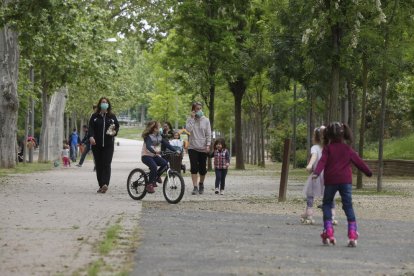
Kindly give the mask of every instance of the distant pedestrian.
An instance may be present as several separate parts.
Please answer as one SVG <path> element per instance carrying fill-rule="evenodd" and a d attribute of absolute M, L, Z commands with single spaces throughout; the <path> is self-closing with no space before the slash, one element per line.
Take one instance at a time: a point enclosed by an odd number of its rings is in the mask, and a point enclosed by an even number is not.
<path fill-rule="evenodd" d="M 316 167 L 321 157 L 322 157 L 323 141 L 325 126 L 322 126 L 314 129 L 312 141 L 313 145 L 311 148 L 311 157 L 307 166 L 306 169 L 311 174 L 308 178 L 303 190 L 306 198 L 306 207 L 304 212 L 301 216 L 301 222 L 304 224 L 313 224 L 314 222 L 313 217 L 314 211 L 313 207 L 315 198 L 322 198 L 324 190 L 323 171 L 321 173 L 319 178 L 313 179 L 312 174 L 313 171 Z M 335 208 L 333 205 L 332 212 L 332 221 L 334 225 L 336 225 L 335 214 Z"/>
<path fill-rule="evenodd" d="M 362 159 L 358 155 L 346 142 L 352 142 L 352 133 L 350 129 L 346 124 L 336 122 L 330 124 L 327 128 L 324 137 L 324 147 L 321 159 L 313 173 L 313 178 L 316 179 L 324 170 L 324 183 L 325 187 L 322 206 L 323 214 L 324 229 L 321 235 L 322 240 L 324 244 L 335 244 L 334 231 L 332 223 L 332 210 L 335 193 L 339 191 L 342 201 L 342 205 L 348 221 L 348 246 L 355 247 L 357 243 L 358 236 L 356 219 L 352 203 L 352 171 L 351 162 L 360 170 L 364 172 L 368 177 L 372 177 L 372 172 Z"/>
<path fill-rule="evenodd" d="M 163 125 L 161 133 L 162 138 L 166 140 L 168 143 L 172 138 L 173 140 L 173 131 L 172 126 L 170 122 L 165 122 Z M 161 151 L 164 152 L 166 151 L 166 147 L 165 144 L 161 144 Z"/>
<path fill-rule="evenodd" d="M 75 166 L 79 167 L 82 167 L 83 164 L 85 159 L 91 148 L 91 145 L 89 139 L 89 129 L 87 125 L 84 125 L 83 128 L 84 136 L 81 142 L 81 146 L 83 150 L 81 152 L 81 157 L 79 163 Z"/>
<path fill-rule="evenodd" d="M 61 152 L 61 156 L 62 162 L 64 167 L 70 167 L 70 160 L 69 156 L 70 154 L 69 149 L 69 145 L 65 143 L 64 142 L 63 148 Z"/>
<path fill-rule="evenodd" d="M 73 132 L 70 135 L 68 141 L 69 141 L 70 149 L 70 157 L 73 162 L 76 162 L 77 156 L 78 146 L 79 146 L 81 141 L 78 133 L 76 128 L 73 128 Z"/>
<path fill-rule="evenodd" d="M 202 109 L 202 104 L 198 102 L 192 103 L 192 108 L 190 116 L 187 120 L 186 129 L 189 133 L 190 131 L 188 152 L 190 161 L 193 188 L 192 195 L 201 194 L 204 192 L 204 182 L 207 171 L 206 164 L 208 155 L 210 151 L 211 139 L 211 129 L 210 122 L 208 118 L 204 116 Z M 198 173 L 200 177 L 198 181 Z"/>
<path fill-rule="evenodd" d="M 214 158 L 214 166 L 216 179 L 215 180 L 215 194 L 219 194 L 224 195 L 225 181 L 230 163 L 230 155 L 228 149 L 227 151 L 225 140 L 220 138 L 215 141 L 214 146 L 214 150 L 212 154 Z"/>
<path fill-rule="evenodd" d="M 96 112 L 91 117 L 89 123 L 89 139 L 92 146 L 92 150 L 94 157 L 96 169 L 96 174 L 99 186 L 98 193 L 105 193 L 107 190 L 109 185 L 111 174 L 111 164 L 114 151 L 114 141 L 119 129 L 119 124 L 116 116 L 112 111 L 112 106 L 108 98 L 103 97 L 99 99 Z"/>

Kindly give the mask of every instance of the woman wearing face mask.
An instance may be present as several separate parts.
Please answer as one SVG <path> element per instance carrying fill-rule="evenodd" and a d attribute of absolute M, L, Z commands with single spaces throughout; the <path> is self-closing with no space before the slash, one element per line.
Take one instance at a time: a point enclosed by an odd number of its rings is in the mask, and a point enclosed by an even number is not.
<path fill-rule="evenodd" d="M 92 146 L 92 150 L 95 162 L 96 170 L 96 174 L 99 186 L 98 193 L 105 193 L 108 189 L 111 173 L 111 165 L 114 149 L 114 138 L 117 134 L 119 129 L 119 124 L 115 115 L 112 111 L 112 107 L 110 101 L 105 97 L 101 97 L 98 102 L 96 112 L 92 114 L 89 123 L 89 129 L 90 143 Z"/>
<path fill-rule="evenodd" d="M 192 195 L 201 194 L 204 192 L 204 182 L 205 176 L 207 172 L 206 165 L 207 158 L 210 151 L 211 139 L 211 129 L 210 122 L 208 118 L 204 116 L 202 109 L 202 104 L 198 102 L 192 104 L 192 110 L 186 124 L 186 130 L 190 132 L 189 141 L 188 153 L 190 160 L 191 171 L 193 186 L 194 186 Z M 198 181 L 198 174 L 200 175 L 199 182 Z"/>

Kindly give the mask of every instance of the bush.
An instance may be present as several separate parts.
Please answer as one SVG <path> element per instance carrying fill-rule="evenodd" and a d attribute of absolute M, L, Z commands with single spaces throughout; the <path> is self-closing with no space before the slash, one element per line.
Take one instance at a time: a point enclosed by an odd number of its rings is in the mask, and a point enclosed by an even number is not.
<path fill-rule="evenodd" d="M 303 150 L 297 150 L 296 153 L 296 166 L 299 168 L 305 168 L 307 164 L 307 152 L 304 148 Z"/>

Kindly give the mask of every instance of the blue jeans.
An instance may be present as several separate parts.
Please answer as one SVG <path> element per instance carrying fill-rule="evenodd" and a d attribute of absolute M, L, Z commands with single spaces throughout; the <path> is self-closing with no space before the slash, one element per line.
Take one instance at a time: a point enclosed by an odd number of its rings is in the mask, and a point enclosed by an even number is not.
<path fill-rule="evenodd" d="M 150 170 L 149 179 L 149 183 L 155 183 L 157 178 L 158 171 L 162 171 L 167 165 L 167 161 L 161 157 L 157 156 L 151 157 L 153 156 L 142 156 L 142 158 L 141 159 L 144 164 L 148 166 Z M 157 171 L 158 166 L 160 166 L 160 169 Z"/>
<path fill-rule="evenodd" d="M 332 221 L 332 210 L 331 210 L 334 206 L 334 196 L 338 190 L 342 200 L 342 207 L 346 215 L 348 222 L 356 221 L 355 214 L 353 209 L 352 200 L 352 184 L 340 184 L 336 185 L 325 185 L 325 188 L 324 192 L 322 209 L 323 209 L 323 221 Z"/>
<path fill-rule="evenodd" d="M 215 181 L 215 188 L 221 188 L 219 189 L 224 190 L 225 186 L 225 180 L 227 173 L 228 170 L 226 169 L 215 169 L 216 180 Z"/>
<path fill-rule="evenodd" d="M 77 154 L 77 144 L 71 144 L 70 147 L 70 152 L 71 160 L 74 162 L 76 162 Z"/>

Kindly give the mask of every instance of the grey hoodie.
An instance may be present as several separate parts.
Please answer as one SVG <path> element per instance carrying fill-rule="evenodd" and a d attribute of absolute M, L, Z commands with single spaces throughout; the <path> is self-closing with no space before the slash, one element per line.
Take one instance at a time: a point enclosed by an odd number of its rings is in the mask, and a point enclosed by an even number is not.
<path fill-rule="evenodd" d="M 186 124 L 186 131 L 190 132 L 189 143 L 189 149 L 193 149 L 199 151 L 206 152 L 206 147 L 211 145 L 211 129 L 210 122 L 208 118 L 204 116 L 200 118 L 188 118 Z"/>

